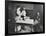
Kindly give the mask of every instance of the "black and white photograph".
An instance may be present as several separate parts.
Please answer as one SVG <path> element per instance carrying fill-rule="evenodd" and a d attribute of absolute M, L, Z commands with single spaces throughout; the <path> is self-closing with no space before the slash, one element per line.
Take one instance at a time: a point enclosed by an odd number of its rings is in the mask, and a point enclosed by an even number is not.
<path fill-rule="evenodd" d="M 11 34 L 9 35 L 15 34 L 13 35 L 20 34 L 34 34 L 45 33 L 45 22 L 44 24 L 45 21 L 44 16 L 45 16 L 44 3 L 32 2 L 26 2 L 22 1 L 24 2 L 20 1 L 6 1 L 5 6 L 6 7 L 5 10 L 5 21 L 6 19 L 5 24 L 5 28 L 6 34 Z"/>

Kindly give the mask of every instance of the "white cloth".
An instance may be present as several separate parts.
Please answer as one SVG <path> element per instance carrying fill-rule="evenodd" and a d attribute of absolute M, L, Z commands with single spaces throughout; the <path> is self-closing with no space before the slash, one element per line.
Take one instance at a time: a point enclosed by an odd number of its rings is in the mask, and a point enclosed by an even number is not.
<path fill-rule="evenodd" d="M 17 9 L 17 14 L 20 16 L 21 15 L 20 8 Z"/>

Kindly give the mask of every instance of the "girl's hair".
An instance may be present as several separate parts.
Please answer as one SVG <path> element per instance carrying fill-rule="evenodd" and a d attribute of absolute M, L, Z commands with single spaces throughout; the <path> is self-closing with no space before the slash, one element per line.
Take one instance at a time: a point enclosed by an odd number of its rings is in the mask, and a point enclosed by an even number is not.
<path fill-rule="evenodd" d="M 22 6 L 18 5 L 17 4 L 16 9 Z"/>
<path fill-rule="evenodd" d="M 20 9 L 21 13 L 23 9 L 23 8 L 22 6 Z"/>

